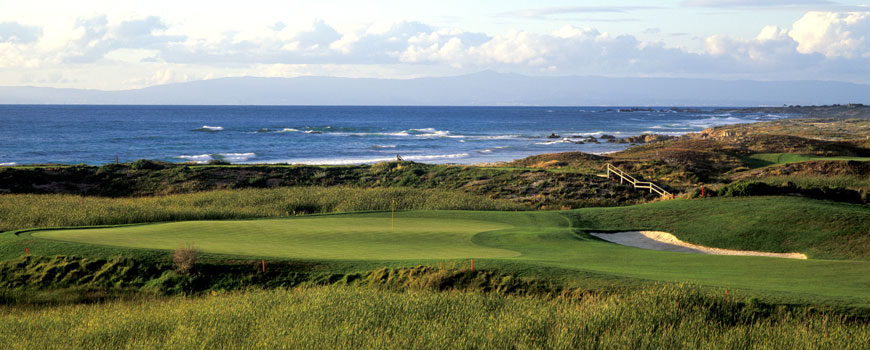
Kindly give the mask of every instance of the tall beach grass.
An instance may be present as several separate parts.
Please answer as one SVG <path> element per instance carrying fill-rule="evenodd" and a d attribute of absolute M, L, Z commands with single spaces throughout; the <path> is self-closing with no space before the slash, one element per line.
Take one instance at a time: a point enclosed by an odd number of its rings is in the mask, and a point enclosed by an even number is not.
<path fill-rule="evenodd" d="M 788 348 L 863 349 L 870 341 L 870 324 L 831 315 L 773 309 L 751 303 L 727 304 L 686 286 L 662 286 L 611 296 L 566 296 L 549 299 L 481 293 L 413 291 L 397 292 L 355 287 L 326 287 L 253 291 L 196 298 L 173 298 L 143 302 L 122 301 L 99 304 L 30 309 L 24 308 L 0 308 L 0 344 L 15 349 L 57 348 L 198 349 L 264 349 L 287 348 L 346 349 L 455 349 L 459 348 L 574 349 L 612 348 L 629 349 L 677 349 Z"/>
<path fill-rule="evenodd" d="M 72 195 L 46 194 L 32 194 L 0 195 L 0 231 L 38 227 L 105 225 L 186 220 L 208 220 L 287 216 L 320 213 L 355 211 L 390 210 L 395 199 L 395 210 L 520 210 L 527 209 L 523 205 L 455 191 L 397 188 L 317 187 L 295 187 L 289 188 L 227 190 L 152 197 L 122 198 L 87 197 Z"/>

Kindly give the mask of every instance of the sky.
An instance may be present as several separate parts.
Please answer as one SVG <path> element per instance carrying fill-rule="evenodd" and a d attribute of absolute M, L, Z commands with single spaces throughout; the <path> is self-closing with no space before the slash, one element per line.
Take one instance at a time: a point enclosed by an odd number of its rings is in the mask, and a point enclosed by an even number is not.
<path fill-rule="evenodd" d="M 870 1 L 824 0 L 779 0 L 561 1 L 469 0 L 411 1 L 305 1 L 253 0 L 245 1 L 151 0 L 147 1 L 115 0 L 40 1 L 0 0 L 0 86 L 33 86 L 111 90 L 133 89 L 162 84 L 238 76 L 281 77 L 314 76 L 364 77 L 398 79 L 460 75 L 489 70 L 498 72 L 548 76 L 673 77 L 736 80 L 828 80 L 870 84 Z"/>

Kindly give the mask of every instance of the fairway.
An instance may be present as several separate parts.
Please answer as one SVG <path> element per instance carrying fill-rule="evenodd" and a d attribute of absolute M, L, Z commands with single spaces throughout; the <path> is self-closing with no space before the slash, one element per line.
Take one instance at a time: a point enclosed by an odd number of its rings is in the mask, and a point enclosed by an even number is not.
<path fill-rule="evenodd" d="M 41 238 L 84 243 L 139 248 L 162 249 L 174 249 L 184 243 L 193 243 L 197 249 L 205 252 L 238 255 L 303 259 L 330 259 L 363 260 L 489 258 L 519 256 L 517 251 L 482 246 L 472 242 L 471 237 L 481 232 L 511 228 L 513 226 L 495 222 L 465 219 L 459 220 L 446 220 L 401 216 L 396 218 L 394 228 L 389 215 L 369 216 L 335 216 L 281 219 L 229 221 L 193 221 L 104 228 L 44 231 L 33 235 Z"/>

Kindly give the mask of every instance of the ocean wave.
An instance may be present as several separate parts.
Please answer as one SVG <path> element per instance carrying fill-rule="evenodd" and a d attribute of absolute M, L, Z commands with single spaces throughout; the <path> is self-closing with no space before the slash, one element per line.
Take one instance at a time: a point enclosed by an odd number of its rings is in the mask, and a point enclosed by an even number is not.
<path fill-rule="evenodd" d="M 369 148 L 373 149 L 392 149 L 397 148 L 397 145 L 374 145 Z"/>
<path fill-rule="evenodd" d="M 687 121 L 687 125 L 691 127 L 704 129 L 717 126 L 730 125 L 734 124 L 747 123 L 752 122 L 751 120 L 747 120 L 731 116 L 728 113 L 728 116 L 721 115 L 699 120 L 693 120 Z"/>
<path fill-rule="evenodd" d="M 504 135 L 473 135 L 463 136 L 466 138 L 476 140 L 492 140 L 513 139 L 517 139 L 529 137 L 528 136 L 513 134 L 506 134 Z"/>
<path fill-rule="evenodd" d="M 222 160 L 233 162 L 243 162 L 247 161 L 252 158 L 256 157 L 256 154 L 252 152 L 248 152 L 246 153 L 219 153 L 217 156 Z"/>
<path fill-rule="evenodd" d="M 570 138 L 563 138 L 559 140 L 548 141 L 544 142 L 538 142 L 534 144 L 541 145 L 549 145 L 563 143 L 575 143 L 575 141 Z"/>
<path fill-rule="evenodd" d="M 215 126 L 203 125 L 201 128 L 193 130 L 196 131 L 202 131 L 213 132 L 222 131 L 225 129 L 221 126 Z"/>
<path fill-rule="evenodd" d="M 577 136 L 582 137 L 598 136 L 606 134 L 611 135 L 619 135 L 623 134 L 622 132 L 618 131 L 591 131 L 593 132 L 571 133 L 566 133 L 576 138 Z"/>
<path fill-rule="evenodd" d="M 645 134 L 656 134 L 660 135 L 677 136 L 681 136 L 687 134 L 687 132 L 675 132 L 655 131 L 647 130 L 642 133 L 642 135 Z"/>
<path fill-rule="evenodd" d="M 477 152 L 479 153 L 488 154 L 493 152 L 497 150 L 504 149 L 508 148 L 508 146 L 497 146 L 495 147 L 494 147 L 478 151 Z"/>
<path fill-rule="evenodd" d="M 175 158 L 183 159 L 194 162 L 202 164 L 214 160 L 218 160 L 232 162 L 245 162 L 254 157 L 256 157 L 256 154 L 252 152 L 245 153 L 222 153 L 210 154 L 188 155 L 182 155 Z"/>
<path fill-rule="evenodd" d="M 690 127 L 685 127 L 684 125 L 674 124 L 666 124 L 664 125 L 659 125 L 651 126 L 648 128 L 653 129 L 659 129 L 678 130 L 692 130 L 692 128 Z"/>
<path fill-rule="evenodd" d="M 370 157 L 366 158 L 358 157 L 352 158 L 328 158 L 306 159 L 300 159 L 273 161 L 269 161 L 269 163 L 284 163 L 293 164 L 316 165 L 341 165 L 368 164 L 382 162 L 395 161 L 397 157 Z M 455 154 L 423 155 L 418 155 L 402 156 L 403 160 L 414 161 L 427 161 L 434 160 L 459 159 L 469 157 L 469 153 L 457 153 Z"/>
<path fill-rule="evenodd" d="M 420 128 L 416 129 L 410 129 L 405 132 L 409 135 L 412 135 L 416 137 L 428 137 L 432 138 L 437 137 L 449 137 L 460 138 L 465 136 L 457 135 L 451 135 L 451 132 L 447 130 L 438 130 L 434 128 Z"/>
<path fill-rule="evenodd" d="M 199 155 L 181 155 L 176 157 L 178 158 L 188 160 L 188 161 L 192 161 L 198 163 L 207 163 L 208 161 L 215 160 L 213 159 L 211 154 L 201 154 Z"/>
<path fill-rule="evenodd" d="M 3 162 L 5 163 L 0 163 L 0 166 L 14 166 L 18 164 L 15 162 Z"/>

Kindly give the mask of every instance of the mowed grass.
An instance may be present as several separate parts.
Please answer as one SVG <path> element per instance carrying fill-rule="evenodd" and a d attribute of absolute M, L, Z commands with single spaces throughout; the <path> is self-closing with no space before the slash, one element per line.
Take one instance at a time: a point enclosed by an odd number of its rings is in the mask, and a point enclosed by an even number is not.
<path fill-rule="evenodd" d="M 476 257 L 483 258 L 512 257 L 520 254 L 514 251 L 478 245 L 472 242 L 472 237 L 479 232 L 507 229 L 513 226 L 497 222 L 465 219 L 449 220 L 408 216 L 400 213 L 395 221 L 389 213 L 353 215 L 331 215 L 315 217 L 233 221 L 194 221 L 104 228 L 44 231 L 34 233 L 33 237 L 83 243 L 170 250 L 187 243 L 193 244 L 196 248 L 209 253 L 300 259 L 387 260 L 400 259 L 452 259 Z"/>
<path fill-rule="evenodd" d="M 728 235 L 750 226 L 762 233 L 776 229 L 781 222 L 759 215 L 742 217 L 746 222 L 739 225 L 730 224 L 746 211 L 758 212 L 777 203 L 779 209 L 814 209 L 797 212 L 796 217 L 813 224 L 794 225 L 791 239 L 799 241 L 801 235 L 829 224 L 834 229 L 820 233 L 836 240 L 838 220 L 868 220 L 866 209 L 855 206 L 839 208 L 841 204 L 795 198 L 772 197 L 765 199 L 726 199 L 664 202 L 627 208 L 591 209 L 563 212 L 414 211 L 397 214 L 397 227 L 400 237 L 388 227 L 389 213 L 327 215 L 302 219 L 306 225 L 283 225 L 276 235 L 283 243 L 257 243 L 250 240 L 258 229 L 245 229 L 244 225 L 292 224 L 295 220 L 218 221 L 196 228 L 201 222 L 184 223 L 191 226 L 149 225 L 85 230 L 46 231 L 34 233 L 33 237 L 86 241 L 96 244 L 106 244 L 116 232 L 124 247 L 134 247 L 140 244 L 136 232 L 148 231 L 164 240 L 161 249 L 173 249 L 182 241 L 203 242 L 201 248 L 207 252 L 225 253 L 229 249 L 239 255 L 242 250 L 265 251 L 271 249 L 290 258 L 318 259 L 328 255 L 337 259 L 366 260 L 374 264 L 409 258 L 404 264 L 432 263 L 434 259 L 475 258 L 476 268 L 499 270 L 508 273 L 531 271 L 538 277 L 566 280 L 577 285 L 585 283 L 578 276 L 595 275 L 644 280 L 695 283 L 710 287 L 737 290 L 741 293 L 781 299 L 870 307 L 870 261 L 838 260 L 799 260 L 759 257 L 717 256 L 647 250 L 622 246 L 602 241 L 587 235 L 584 231 L 614 229 L 654 229 L 672 231 L 681 238 L 692 242 L 690 233 Z M 213 248 L 205 242 L 214 238 L 221 240 L 220 247 Z M 355 236 L 346 232 L 362 230 L 368 224 L 371 230 Z M 333 228 L 309 234 L 318 225 Z M 188 227 L 187 234 L 176 231 L 172 227 Z M 743 250 L 759 242 L 745 240 Z M 694 220 L 698 222 L 688 226 L 678 224 Z M 708 215 L 718 209 L 721 217 Z M 454 246 L 469 250 L 453 252 Z M 264 253 L 253 253 L 252 257 L 263 257 Z M 320 234 L 328 241 L 318 242 Z M 831 215 L 835 211 L 841 212 L 839 217 Z M 235 237 L 235 232 L 249 232 Z M 19 239 L 28 239 L 28 232 Z"/>
<path fill-rule="evenodd" d="M 413 349 L 741 349 L 759 348 L 780 349 L 865 349 L 870 340 L 870 326 L 864 322 L 853 322 L 831 315 L 774 311 L 768 315 L 760 307 L 737 305 L 734 299 L 726 306 L 723 299 L 709 296 L 689 287 L 656 287 L 610 297 L 591 295 L 550 299 L 505 296 L 491 293 L 453 293 L 418 291 L 397 293 L 369 288 L 330 287 L 326 288 L 254 291 L 215 296 L 68 306 L 43 309 L 0 309 L 0 344 L 9 349 Z"/>
<path fill-rule="evenodd" d="M 845 160 L 866 161 L 870 161 L 870 158 L 866 157 L 828 157 L 812 155 L 808 155 L 788 153 L 758 153 L 740 159 L 751 169 L 769 166 L 800 162 L 814 160 Z"/>

